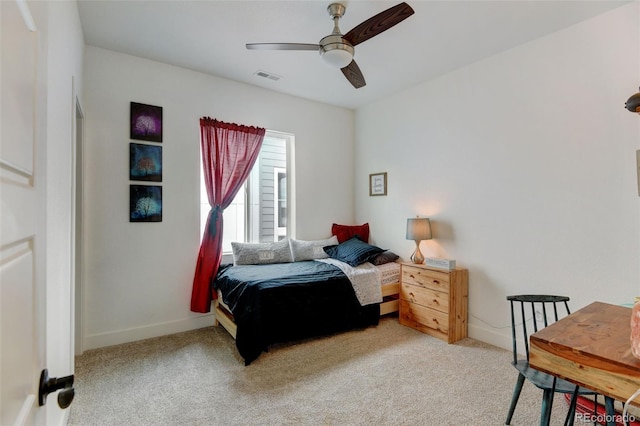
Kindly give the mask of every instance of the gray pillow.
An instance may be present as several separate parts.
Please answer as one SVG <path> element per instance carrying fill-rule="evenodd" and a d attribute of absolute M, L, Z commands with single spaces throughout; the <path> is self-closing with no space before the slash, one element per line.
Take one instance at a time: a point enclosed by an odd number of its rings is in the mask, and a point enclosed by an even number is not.
<path fill-rule="evenodd" d="M 290 239 L 289 242 L 294 262 L 327 258 L 328 256 L 323 248 L 326 246 L 337 245 L 339 241 L 335 235 L 330 238 L 322 240 L 310 240 L 310 241 Z"/>
<path fill-rule="evenodd" d="M 390 251 L 386 251 L 376 256 L 370 260 L 368 261 L 374 265 L 379 266 L 384 265 L 384 264 L 396 261 L 399 257 L 398 255 Z"/>
<path fill-rule="evenodd" d="M 283 240 L 271 243 L 245 243 L 233 242 L 231 243 L 234 261 L 234 265 L 255 265 L 262 264 L 285 263 L 292 262 L 293 258 L 291 252 L 288 238 Z"/>

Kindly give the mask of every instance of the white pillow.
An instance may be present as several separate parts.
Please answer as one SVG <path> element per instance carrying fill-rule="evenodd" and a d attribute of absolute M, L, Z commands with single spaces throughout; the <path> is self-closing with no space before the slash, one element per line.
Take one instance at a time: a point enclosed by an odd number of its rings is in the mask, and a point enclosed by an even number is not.
<path fill-rule="evenodd" d="M 262 264 L 285 263 L 292 262 L 293 258 L 291 252 L 288 239 L 284 239 L 280 241 L 271 243 L 245 243 L 231 242 L 234 260 L 234 265 L 255 265 Z"/>
<path fill-rule="evenodd" d="M 331 238 L 322 240 L 313 240 L 309 241 L 289 239 L 290 247 L 294 262 L 317 259 L 327 258 L 328 256 L 323 249 L 325 246 L 338 245 L 338 241 L 337 236 L 333 235 Z"/>

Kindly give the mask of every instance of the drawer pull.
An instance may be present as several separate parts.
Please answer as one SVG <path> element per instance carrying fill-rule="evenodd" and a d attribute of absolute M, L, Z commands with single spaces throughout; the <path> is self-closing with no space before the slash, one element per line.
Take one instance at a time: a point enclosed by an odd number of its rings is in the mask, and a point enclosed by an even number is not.
<path fill-rule="evenodd" d="M 435 284 L 440 284 L 440 282 L 439 281 L 434 279 L 433 282 Z"/>

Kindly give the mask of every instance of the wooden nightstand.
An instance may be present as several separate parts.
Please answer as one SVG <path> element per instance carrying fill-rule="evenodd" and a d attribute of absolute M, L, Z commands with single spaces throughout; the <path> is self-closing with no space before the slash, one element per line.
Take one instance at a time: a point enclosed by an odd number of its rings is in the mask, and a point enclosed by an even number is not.
<path fill-rule="evenodd" d="M 401 263 L 401 280 L 399 318 L 400 323 L 451 343 L 461 339 L 467 337 L 468 301 L 468 270 L 460 268 L 452 270 L 447 270 L 428 267 L 423 264 Z"/>

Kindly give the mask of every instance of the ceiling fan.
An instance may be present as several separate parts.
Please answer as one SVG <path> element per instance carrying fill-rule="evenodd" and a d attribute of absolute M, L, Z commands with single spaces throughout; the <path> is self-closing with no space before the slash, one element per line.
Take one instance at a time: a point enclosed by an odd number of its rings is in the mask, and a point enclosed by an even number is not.
<path fill-rule="evenodd" d="M 357 64 L 353 59 L 355 46 L 387 30 L 412 15 L 414 11 L 407 3 L 403 2 L 384 11 L 366 20 L 343 35 L 340 31 L 338 24 L 340 18 L 344 15 L 346 8 L 343 4 L 333 3 L 328 6 L 327 10 L 334 22 L 334 28 L 331 34 L 322 38 L 318 44 L 292 43 L 246 43 L 246 48 L 252 50 L 313 50 L 318 51 L 324 60 L 331 65 L 339 67 L 349 82 L 357 89 L 366 85 L 364 77 Z"/>

